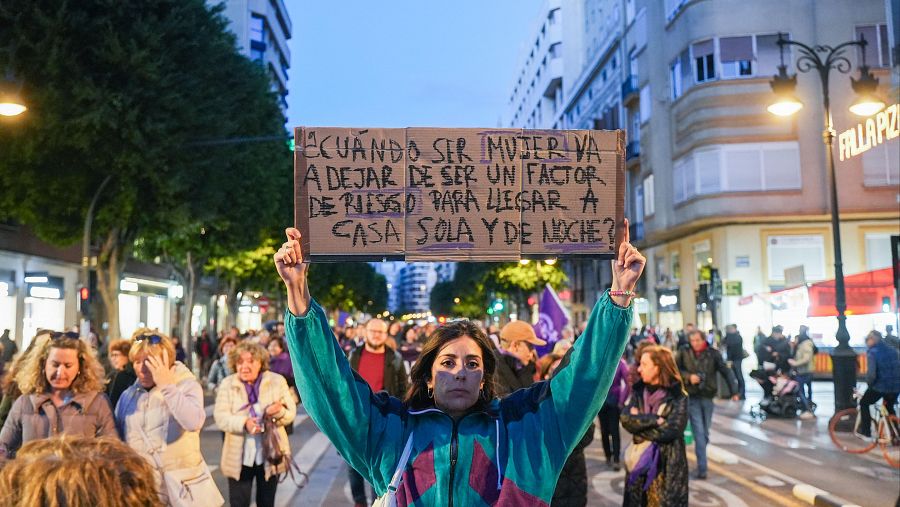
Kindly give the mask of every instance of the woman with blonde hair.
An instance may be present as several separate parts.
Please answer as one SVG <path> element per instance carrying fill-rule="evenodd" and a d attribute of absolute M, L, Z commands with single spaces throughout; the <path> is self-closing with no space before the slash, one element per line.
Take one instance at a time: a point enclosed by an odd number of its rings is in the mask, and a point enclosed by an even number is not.
<path fill-rule="evenodd" d="M 166 504 L 174 503 L 173 495 L 183 496 L 189 488 L 191 495 L 204 497 L 204 505 L 221 506 L 224 501 L 216 488 L 200 450 L 200 433 L 205 420 L 202 387 L 188 368 L 182 363 L 175 360 L 175 347 L 170 338 L 157 330 L 142 328 L 134 331 L 129 356 L 138 379 L 123 392 L 116 407 L 115 418 L 119 434 L 126 443 L 149 460 L 154 469 L 161 499 Z"/>
<path fill-rule="evenodd" d="M 638 371 L 640 377 L 633 385 L 620 417 L 623 427 L 633 435 L 633 444 L 626 450 L 625 459 L 627 474 L 623 506 L 665 506 L 688 505 L 688 466 L 683 435 L 688 419 L 687 397 L 680 374 L 671 351 L 664 346 L 652 345 L 641 349 Z"/>
<path fill-rule="evenodd" d="M 14 403 L 0 433 L 0 460 L 12 458 L 20 447 L 26 442 L 61 434 L 85 436 L 116 436 L 115 427 L 109 402 L 103 390 L 104 371 L 87 342 L 55 332 L 50 338 L 31 354 L 16 375 L 15 379 L 22 394 Z"/>
<path fill-rule="evenodd" d="M 2 393 L 2 399 L 0 399 L 0 428 L 2 428 L 14 402 L 22 395 L 15 380 L 16 375 L 22 368 L 33 351 L 39 348 L 50 339 L 53 331 L 45 330 L 39 330 L 23 353 L 16 357 L 0 382 L 0 393 Z"/>
<path fill-rule="evenodd" d="M 105 507 L 125 506 L 134 507 L 161 507 L 150 465 L 130 448 L 116 438 L 93 438 L 62 436 L 27 443 L 19 450 L 17 458 L 0 471 L 0 491 L 6 492 L 0 498 L 0 507 L 36 506 Z"/>
<path fill-rule="evenodd" d="M 245 340 L 230 351 L 228 363 L 234 373 L 223 380 L 217 392 L 214 414 L 216 424 L 225 434 L 220 466 L 222 473 L 228 478 L 230 506 L 250 506 L 252 483 L 256 480 L 256 506 L 263 507 L 274 505 L 279 474 L 285 473 L 288 465 L 285 460 L 273 464 L 264 453 L 263 441 L 266 418 L 274 424 L 281 452 L 286 456 L 290 456 L 289 442 L 284 427 L 292 423 L 296 415 L 296 405 L 284 376 L 269 371 L 269 353 L 260 345 Z"/>

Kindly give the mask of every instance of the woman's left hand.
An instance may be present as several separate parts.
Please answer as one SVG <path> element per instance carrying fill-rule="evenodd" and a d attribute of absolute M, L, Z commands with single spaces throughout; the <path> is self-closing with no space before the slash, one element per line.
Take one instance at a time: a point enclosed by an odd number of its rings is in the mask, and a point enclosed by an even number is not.
<path fill-rule="evenodd" d="M 612 290 L 633 291 L 637 281 L 640 277 L 646 264 L 646 258 L 630 243 L 629 222 L 626 218 L 624 224 L 624 233 L 623 240 L 619 248 L 617 258 L 613 261 L 612 270 L 613 277 Z"/>
<path fill-rule="evenodd" d="M 280 402 L 274 402 L 267 407 L 265 411 L 266 415 L 273 416 L 285 409 L 284 405 Z"/>
<path fill-rule="evenodd" d="M 175 376 L 173 371 L 168 365 L 169 360 L 167 351 L 163 348 L 161 359 L 148 354 L 144 361 L 150 371 L 152 377 L 155 385 L 160 387 L 175 384 Z"/>

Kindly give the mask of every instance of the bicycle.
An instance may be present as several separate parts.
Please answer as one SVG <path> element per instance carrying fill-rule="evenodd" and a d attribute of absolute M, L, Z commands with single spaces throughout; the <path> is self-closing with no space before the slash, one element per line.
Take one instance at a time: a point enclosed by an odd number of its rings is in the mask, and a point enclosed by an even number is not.
<path fill-rule="evenodd" d="M 900 418 L 889 414 L 884 403 L 879 403 L 879 408 L 871 419 L 871 425 L 868 433 L 875 438 L 864 438 L 860 433 L 861 416 L 859 410 L 859 402 L 863 396 L 855 389 L 853 396 L 857 407 L 842 410 L 834 414 L 829 422 L 829 434 L 834 444 L 841 449 L 852 454 L 861 454 L 871 451 L 877 445 L 881 447 L 883 456 L 890 466 L 900 469 Z"/>

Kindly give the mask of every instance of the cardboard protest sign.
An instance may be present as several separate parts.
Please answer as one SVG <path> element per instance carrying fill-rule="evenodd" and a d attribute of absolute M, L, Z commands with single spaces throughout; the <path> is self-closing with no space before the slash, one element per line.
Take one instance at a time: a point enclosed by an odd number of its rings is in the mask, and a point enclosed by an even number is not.
<path fill-rule="evenodd" d="M 314 260 L 360 260 L 505 261 L 523 258 L 574 256 L 613 257 L 624 215 L 624 135 L 623 131 L 417 128 L 399 129 L 364 129 L 301 127 L 295 130 L 295 223 L 302 233 L 304 258 Z"/>

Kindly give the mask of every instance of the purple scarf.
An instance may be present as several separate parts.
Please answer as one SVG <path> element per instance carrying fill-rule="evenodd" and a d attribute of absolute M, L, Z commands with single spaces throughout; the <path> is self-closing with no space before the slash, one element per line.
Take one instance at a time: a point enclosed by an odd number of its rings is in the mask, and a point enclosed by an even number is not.
<path fill-rule="evenodd" d="M 628 475 L 627 483 L 629 486 L 636 482 L 643 474 L 646 474 L 642 490 L 647 491 L 659 473 L 658 467 L 660 457 L 658 443 L 652 442 L 644 451 L 634 468 Z"/>
<path fill-rule="evenodd" d="M 255 410 L 254 405 L 258 402 L 260 385 L 263 374 L 261 371 L 256 380 L 252 383 L 243 382 L 248 398 L 248 403 L 239 409 L 249 408 L 250 415 L 255 418 L 259 417 Z"/>
<path fill-rule="evenodd" d="M 643 406 L 645 414 L 656 414 L 666 394 L 666 390 L 662 388 L 658 388 L 652 393 L 648 392 L 651 391 L 645 387 L 643 394 Z"/>

